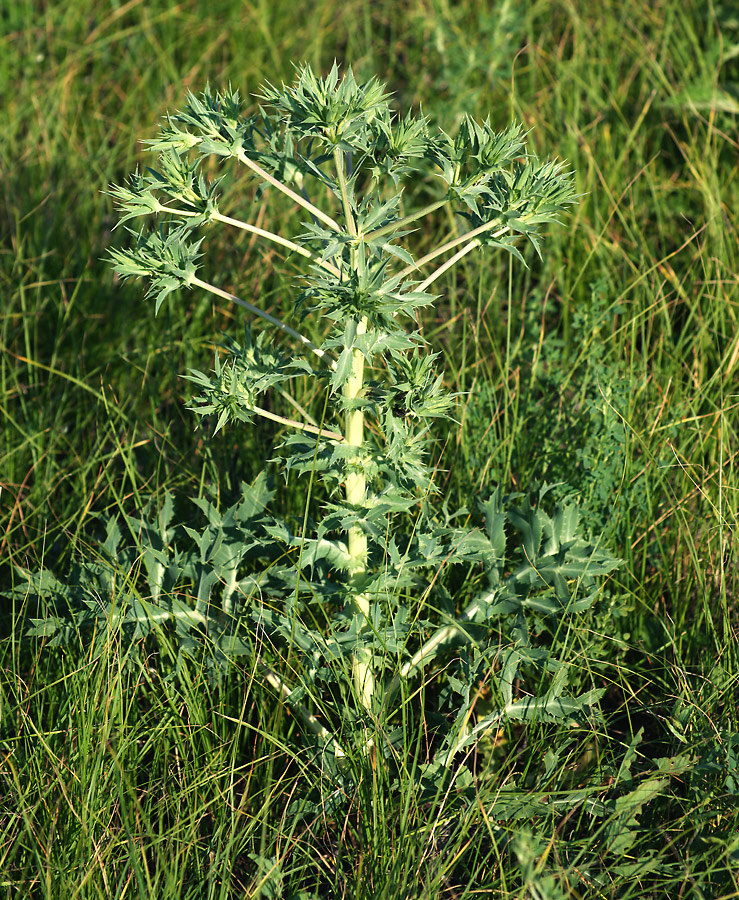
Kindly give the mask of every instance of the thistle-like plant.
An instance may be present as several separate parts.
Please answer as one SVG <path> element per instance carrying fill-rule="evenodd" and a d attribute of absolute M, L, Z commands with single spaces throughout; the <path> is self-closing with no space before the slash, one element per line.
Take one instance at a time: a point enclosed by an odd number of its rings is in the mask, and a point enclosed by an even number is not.
<path fill-rule="evenodd" d="M 112 586 L 105 564 L 84 565 L 66 585 L 47 573 L 27 577 L 36 594 L 86 599 L 76 623 L 117 622 L 136 636 L 170 621 L 184 653 L 206 640 L 217 665 L 236 653 L 252 656 L 254 672 L 300 717 L 325 757 L 340 769 L 349 745 L 367 748 L 379 742 L 371 723 L 390 723 L 420 675 L 437 682 L 438 711 L 446 718 L 436 741 L 437 765 L 445 765 L 483 732 L 506 719 L 566 719 L 589 712 L 596 696 L 592 691 L 573 696 L 566 667 L 554 652 L 563 621 L 595 602 L 594 577 L 609 572 L 617 562 L 579 537 L 576 507 L 559 507 L 552 515 L 520 495 L 506 497 L 498 490 L 478 505 L 482 526 L 445 512 L 431 465 L 430 444 L 434 420 L 451 414 L 454 401 L 417 326 L 420 309 L 434 303 L 433 287 L 452 266 L 477 249 L 504 249 L 523 263 L 520 246 L 527 241 L 540 253 L 540 230 L 576 200 L 570 175 L 560 162 L 542 162 L 526 151 L 524 131 L 516 124 L 501 132 L 465 116 L 455 136 L 431 128 L 423 115 L 393 113 L 386 90 L 375 78 L 363 84 L 334 67 L 323 79 L 304 66 L 290 86 L 261 88 L 256 112 L 244 114 L 238 92 L 190 94 L 184 110 L 167 117 L 158 137 L 148 143 L 158 162 L 111 190 L 125 221 L 147 220 L 125 248 L 110 251 L 119 276 L 147 278 L 157 311 L 170 293 L 184 288 L 205 291 L 246 310 L 247 327 L 221 346 L 211 372 L 191 371 L 194 412 L 215 422 L 215 430 L 269 418 L 284 430 L 280 464 L 305 487 L 305 515 L 299 528 L 272 515 L 270 481 L 263 473 L 225 514 L 201 499 L 206 528 L 173 527 L 171 502 L 153 518 L 127 519 L 143 550 L 145 591 L 132 576 Z M 245 231 L 283 251 L 299 267 L 292 297 L 295 313 L 286 322 L 208 278 L 205 248 L 210 231 L 218 226 Z M 278 192 L 291 200 L 304 220 L 299 232 L 288 236 L 219 212 L 231 169 L 240 165 L 253 176 L 259 205 Z M 414 259 L 408 243 L 445 206 L 457 224 L 439 245 Z M 314 379 L 324 400 L 314 419 L 289 391 L 295 378 Z M 119 526 L 112 523 L 101 555 L 131 573 L 138 554 L 124 556 Z M 37 623 L 38 632 L 60 637 L 69 626 L 65 616 Z M 481 681 L 491 685 L 493 704 L 483 716 L 474 712 Z M 309 501 L 314 478 L 324 483 L 319 506 Z M 536 640 L 530 625 L 532 615 L 550 641 Z M 386 729 L 382 751 L 392 756 L 393 732 Z M 414 207 L 413 196 L 424 193 L 427 201 Z M 302 334 L 306 319 L 316 340 Z"/>

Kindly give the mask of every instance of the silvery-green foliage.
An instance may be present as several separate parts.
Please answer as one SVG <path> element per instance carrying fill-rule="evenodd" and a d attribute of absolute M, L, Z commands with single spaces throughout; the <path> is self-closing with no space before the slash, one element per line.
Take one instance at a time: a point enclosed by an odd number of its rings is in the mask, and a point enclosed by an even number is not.
<path fill-rule="evenodd" d="M 125 222 L 149 218 L 124 248 L 110 251 L 119 276 L 146 278 L 157 308 L 177 288 L 208 290 L 267 323 L 255 338 L 250 327 L 221 344 L 211 373 L 194 369 L 192 409 L 220 429 L 268 418 L 285 428 L 278 465 L 300 485 L 319 479 L 325 488 L 318 506 L 307 499 L 303 522 L 283 521 L 272 512 L 273 484 L 265 471 L 225 512 L 206 500 L 195 501 L 200 516 L 173 525 L 173 503 L 126 522 L 110 521 L 95 561 L 83 561 L 62 580 L 48 573 L 29 574 L 24 591 L 59 611 L 36 622 L 35 633 L 60 641 L 79 628 L 95 625 L 95 635 L 122 628 L 134 657 L 138 639 L 167 629 L 177 640 L 180 656 L 207 653 L 214 677 L 227 677 L 229 660 L 246 655 L 264 686 L 297 713 L 324 769 L 340 779 L 350 750 L 380 749 L 389 762 L 400 739 L 401 704 L 422 676 L 436 698 L 443 722 L 434 738 L 435 766 L 445 767 L 501 721 L 574 721 L 591 714 L 599 694 L 593 690 L 574 696 L 553 634 L 561 634 L 595 602 L 599 580 L 618 562 L 582 536 L 575 506 L 548 508 L 544 490 L 534 505 L 525 495 L 500 492 L 451 515 L 441 503 L 429 454 L 435 419 L 452 415 L 455 400 L 416 326 L 418 310 L 435 302 L 430 288 L 456 260 L 480 248 L 502 248 L 522 260 L 519 243 L 526 239 L 541 252 L 541 229 L 576 199 L 570 176 L 558 162 L 541 162 L 527 153 L 522 128 L 515 124 L 501 132 L 465 116 L 455 136 L 432 128 L 422 115 L 396 116 L 383 86 L 375 79 L 363 84 L 334 67 L 324 79 L 303 67 L 292 86 L 262 88 L 256 113 L 244 114 L 238 91 L 189 95 L 184 110 L 169 116 L 149 147 L 157 160 L 112 192 Z M 216 225 L 240 228 L 281 248 L 304 267 L 293 297 L 295 312 L 326 324 L 321 344 L 206 278 L 208 233 Z M 305 214 L 301 232 L 287 237 L 221 214 L 218 205 L 233 165 L 250 169 L 261 205 L 279 190 Z M 409 234 L 445 205 L 456 214 L 460 226 L 437 248 L 414 260 Z M 293 400 L 288 419 L 262 398 L 285 398 L 297 376 L 314 379 L 328 402 L 316 421 Z M 488 682 L 494 707 L 474 717 L 475 688 Z M 403 189 L 423 182 L 431 201 L 415 211 Z M 210 178 L 201 164 L 211 156 L 220 162 L 218 176 Z"/>

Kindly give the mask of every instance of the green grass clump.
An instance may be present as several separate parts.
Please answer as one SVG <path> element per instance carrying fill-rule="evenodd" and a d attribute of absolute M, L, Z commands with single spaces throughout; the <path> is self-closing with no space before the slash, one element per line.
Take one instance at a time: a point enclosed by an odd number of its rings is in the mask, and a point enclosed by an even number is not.
<path fill-rule="evenodd" d="M 307 11 L 286 3 L 131 3 L 118 6 L 76 1 L 9 5 L 0 34 L 0 346 L 0 590 L 17 585 L 16 567 L 65 571 L 73 558 L 94 559 L 101 512 L 136 514 L 171 491 L 180 519 L 190 514 L 190 497 L 210 497 L 224 509 L 261 470 L 282 435 L 276 425 L 211 435 L 194 427 L 177 374 L 202 365 L 216 331 L 241 326 L 197 292 L 180 292 L 165 302 L 156 323 L 137 286 L 117 284 L 102 257 L 123 239 L 105 189 L 146 159 L 136 140 L 192 89 L 231 83 L 247 95 L 265 81 L 291 81 L 293 59 L 325 72 L 335 57 L 363 78 L 377 73 L 399 97 L 399 108 L 419 107 L 451 132 L 463 110 L 503 128 L 521 119 L 539 152 L 569 160 L 582 198 L 563 228 L 551 232 L 544 261 L 527 254 L 528 270 L 471 253 L 443 285 L 444 303 L 420 322 L 426 339 L 444 349 L 449 390 L 463 393 L 457 415 L 441 436 L 444 496 L 451 512 L 496 487 L 577 500 L 589 534 L 624 561 L 597 607 L 556 638 L 574 687 L 603 689 L 600 716 L 580 727 L 508 723 L 484 736 L 467 767 L 446 778 L 429 766 L 434 725 L 425 698 L 408 698 L 403 765 L 391 772 L 378 760 L 357 758 L 357 790 L 315 815 L 305 803 L 317 777 L 293 746 L 299 725 L 253 668 L 235 663 L 219 684 L 209 679 L 204 658 L 181 662 L 166 632 L 136 648 L 143 668 L 113 635 L 97 641 L 83 634 L 56 651 L 26 632 L 40 610 L 4 599 L 0 671 L 0 887 L 22 898 L 368 897 L 725 898 L 737 896 L 739 757 L 736 650 L 739 318 L 737 273 L 739 24 L 730 4 L 687 2 L 572 4 L 324 2 Z M 284 317 L 293 269 L 245 236 L 230 235 L 210 248 L 222 283 Z M 301 495 L 291 484 L 278 495 L 280 513 L 301 516 Z M 413 234 L 414 253 L 433 247 L 453 223 Z M 277 204 L 277 230 L 294 233 L 298 221 L 288 204 Z M 475 715 L 482 719 L 491 701 L 481 677 Z"/>

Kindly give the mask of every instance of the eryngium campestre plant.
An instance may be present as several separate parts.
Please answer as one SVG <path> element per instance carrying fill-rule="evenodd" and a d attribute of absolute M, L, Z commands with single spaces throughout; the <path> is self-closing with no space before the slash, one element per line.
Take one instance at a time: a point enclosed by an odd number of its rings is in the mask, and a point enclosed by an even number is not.
<path fill-rule="evenodd" d="M 523 262 L 519 246 L 527 241 L 541 251 L 540 230 L 576 200 L 570 175 L 560 162 L 542 162 L 527 152 L 521 125 L 497 133 L 490 123 L 464 117 L 455 136 L 433 128 L 422 114 L 395 115 L 385 89 L 375 78 L 362 84 L 335 66 L 323 79 L 304 66 L 291 86 L 263 86 L 255 112 L 245 113 L 237 91 L 189 95 L 183 111 L 167 116 L 158 136 L 147 143 L 157 162 L 111 190 L 125 221 L 146 220 L 125 248 L 110 251 L 120 277 L 144 277 L 157 308 L 180 289 L 206 291 L 247 311 L 244 332 L 221 344 L 211 372 L 191 371 L 194 412 L 215 422 L 215 431 L 268 418 L 284 429 L 279 464 L 305 489 L 304 520 L 296 526 L 272 513 L 273 488 L 265 470 L 224 513 L 204 499 L 194 501 L 208 520 L 206 526 L 172 525 L 173 505 L 125 521 L 140 547 L 126 549 L 118 522 L 110 521 L 99 562 L 82 561 L 65 583 L 46 572 L 27 576 L 32 593 L 65 601 L 61 613 L 38 621 L 36 631 L 60 639 L 81 626 L 120 627 L 133 640 L 169 623 L 182 657 L 205 645 L 215 673 L 224 673 L 231 657 L 247 655 L 255 678 L 299 716 L 325 770 L 341 777 L 351 750 L 392 755 L 403 744 L 402 713 L 422 678 L 436 706 L 435 766 L 443 766 L 504 720 L 573 720 L 591 713 L 597 691 L 572 692 L 568 668 L 556 653 L 568 621 L 595 603 L 597 578 L 611 571 L 618 562 L 580 537 L 576 506 L 561 506 L 548 515 L 542 503 L 497 491 L 477 504 L 480 528 L 472 515 L 452 516 L 441 501 L 429 455 L 434 420 L 450 415 L 455 403 L 418 328 L 419 310 L 434 303 L 433 287 L 447 270 L 473 251 L 503 249 Z M 207 273 L 206 239 L 217 226 L 246 231 L 290 257 L 297 268 L 290 321 L 282 321 Z M 219 212 L 232 170 L 242 166 L 254 177 L 256 206 L 266 205 L 276 191 L 290 199 L 304 219 L 296 233 L 285 235 Z M 439 245 L 415 259 L 409 247 L 410 236 L 446 206 L 457 223 Z M 313 417 L 290 392 L 297 379 L 314 379 L 320 401 Z M 488 684 L 492 698 L 484 715 L 474 710 L 480 683 Z M 324 486 L 319 504 L 310 500 L 315 479 Z M 301 319 L 311 321 L 312 340 L 299 331 Z M 260 319 L 264 328 L 255 338 L 250 325 Z"/>

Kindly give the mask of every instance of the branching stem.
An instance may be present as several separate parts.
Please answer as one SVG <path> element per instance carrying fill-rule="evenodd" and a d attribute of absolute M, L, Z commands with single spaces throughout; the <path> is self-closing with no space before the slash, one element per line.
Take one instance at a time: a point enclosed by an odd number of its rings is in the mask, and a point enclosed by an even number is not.
<path fill-rule="evenodd" d="M 257 666 L 263 674 L 267 682 L 280 696 L 298 716 L 306 727 L 313 733 L 331 745 L 336 759 L 340 765 L 346 758 L 346 753 L 340 744 L 330 731 L 323 726 L 319 720 L 307 710 L 303 704 L 293 699 L 294 692 L 277 673 L 260 661 L 257 661 Z"/>
<path fill-rule="evenodd" d="M 284 247 L 310 260 L 316 265 L 338 277 L 342 276 L 340 269 L 329 262 L 321 259 L 306 248 L 277 234 L 242 221 L 216 212 L 211 215 L 212 219 L 235 227 L 264 238 Z"/>
<path fill-rule="evenodd" d="M 418 285 L 417 290 L 424 291 L 437 279 L 446 271 L 451 268 L 468 253 L 481 245 L 481 239 L 477 238 L 472 240 L 464 246 L 448 260 L 438 268 L 420 284 Z"/>
<path fill-rule="evenodd" d="M 258 176 L 283 193 L 333 230 L 341 233 L 341 226 L 331 217 L 300 195 L 272 176 L 257 163 L 249 158 L 243 150 L 239 150 L 237 155 L 238 159 L 254 172 Z"/>
<path fill-rule="evenodd" d="M 345 442 L 344 437 L 339 433 L 317 427 L 313 425 L 286 418 L 257 406 L 250 406 L 249 409 L 256 414 L 285 426 L 294 428 L 298 430 L 339 442 Z"/>
<path fill-rule="evenodd" d="M 456 238 L 450 239 L 437 247 L 401 271 L 398 275 L 399 278 L 407 277 L 427 263 L 448 251 L 475 238 L 479 235 L 483 234 L 491 230 L 499 223 L 494 221 L 485 223 L 463 234 Z M 504 226 L 492 235 L 493 239 L 501 236 L 510 230 L 510 226 Z"/>
<path fill-rule="evenodd" d="M 308 338 L 270 314 L 233 294 L 200 279 L 196 276 L 191 276 L 189 285 L 199 287 L 215 295 L 233 302 L 245 308 L 255 315 L 269 322 L 286 334 L 296 339 L 320 358 L 332 369 L 336 370 L 336 362 L 330 359 L 325 352 Z"/>
<path fill-rule="evenodd" d="M 308 249 L 280 235 L 253 225 L 242 220 L 227 216 L 217 212 L 213 212 L 208 216 L 212 221 L 216 221 L 256 235 L 286 248 L 313 262 L 314 264 L 340 278 L 341 270 L 330 262 L 322 260 Z M 198 212 L 174 208 L 162 204 L 158 211 L 181 217 L 196 217 L 202 214 Z"/>
<path fill-rule="evenodd" d="M 287 391 L 276 385 L 276 389 L 287 402 L 302 415 L 304 419 L 317 428 L 319 427 L 318 423 L 298 401 L 290 395 Z"/>
<path fill-rule="evenodd" d="M 334 150 L 334 159 L 337 173 L 337 177 L 342 199 L 342 204 L 348 232 L 353 237 L 357 237 L 357 231 L 356 224 L 351 206 L 346 178 L 344 160 L 344 153 L 338 146 Z"/>
<path fill-rule="evenodd" d="M 468 634 L 466 627 L 472 623 L 480 610 L 489 599 L 489 595 L 484 595 L 471 604 L 460 617 L 448 624 L 439 628 L 416 652 L 412 658 L 402 667 L 389 684 L 385 693 L 385 702 L 389 703 L 399 688 L 402 681 L 407 679 L 434 660 L 441 648 L 451 641 L 460 637 L 467 638 Z"/>
<path fill-rule="evenodd" d="M 449 200 L 445 199 L 434 202 L 395 221 L 393 221 L 365 235 L 366 241 L 371 241 L 387 234 L 396 232 L 404 227 L 446 205 Z"/>

